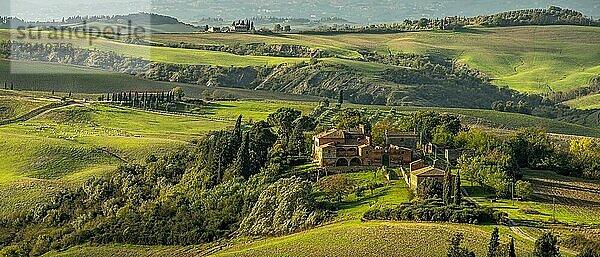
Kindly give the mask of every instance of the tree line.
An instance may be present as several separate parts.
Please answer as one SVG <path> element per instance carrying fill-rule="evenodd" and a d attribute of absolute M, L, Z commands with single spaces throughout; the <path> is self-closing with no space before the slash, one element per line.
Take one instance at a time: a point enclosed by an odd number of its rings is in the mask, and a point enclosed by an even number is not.
<path fill-rule="evenodd" d="M 173 48 L 193 49 L 200 50 L 215 51 L 232 53 L 238 55 L 272 56 L 283 57 L 323 58 L 333 57 L 333 55 L 323 50 L 306 46 L 290 44 L 272 44 L 260 43 L 242 44 L 218 45 L 207 45 L 182 42 L 178 43 L 174 42 L 157 43 L 151 42 L 137 42 L 140 44 L 155 46 L 161 46 Z"/>
<path fill-rule="evenodd" d="M 422 18 L 414 20 L 407 19 L 402 22 L 381 24 L 376 24 L 365 26 L 335 25 L 337 26 L 322 26 L 316 29 L 303 31 L 299 33 L 312 34 L 353 33 L 393 33 L 410 31 L 431 30 L 463 30 L 467 26 L 499 27 L 537 25 L 567 25 L 590 26 L 600 26 L 600 20 L 594 20 L 577 11 L 552 6 L 546 9 L 528 9 L 511 11 L 490 15 L 483 15 L 472 17 L 448 16 L 449 17 L 431 19 L 427 18 Z"/>

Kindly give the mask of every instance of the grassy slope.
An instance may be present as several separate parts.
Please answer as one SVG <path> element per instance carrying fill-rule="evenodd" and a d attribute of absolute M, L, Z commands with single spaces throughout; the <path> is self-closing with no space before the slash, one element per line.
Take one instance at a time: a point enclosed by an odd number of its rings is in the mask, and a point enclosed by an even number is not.
<path fill-rule="evenodd" d="M 359 56 L 355 49 L 372 49 L 382 53 L 395 52 L 409 52 L 425 54 L 439 54 L 456 59 L 488 74 L 494 78 L 497 85 L 507 85 L 520 91 L 537 93 L 566 90 L 588 84 L 589 79 L 600 74 L 600 49 L 596 46 L 600 36 L 600 28 L 567 26 L 547 26 L 545 27 L 523 27 L 480 29 L 473 29 L 466 32 L 422 32 L 387 34 L 348 34 L 328 36 L 320 35 L 300 35 L 296 34 L 269 36 L 263 36 L 240 34 L 202 34 L 158 35 L 154 37 L 156 41 L 190 42 L 202 44 L 223 44 L 257 42 L 299 44 L 322 48 L 345 58 L 355 58 Z"/>
<path fill-rule="evenodd" d="M 23 90 L 23 89 L 36 91 L 77 92 L 85 93 L 90 92 L 96 93 L 101 92 L 113 92 L 135 90 L 141 90 L 153 88 L 166 90 L 172 88 L 163 83 L 145 80 L 131 76 L 99 70 L 72 66 L 48 63 L 15 61 L 8 61 L 0 60 L 0 84 L 3 88 L 3 82 L 10 82 L 14 83 L 15 89 Z"/>
<path fill-rule="evenodd" d="M 0 96 L 0 121 L 5 120 L 12 119 L 20 116 L 28 112 L 38 108 L 44 106 L 49 103 L 49 101 L 34 99 L 31 98 L 9 97 Z"/>
<path fill-rule="evenodd" d="M 244 115 L 245 121 L 254 120 L 265 120 L 268 114 L 283 106 L 292 107 L 308 113 L 314 108 L 315 103 L 308 103 L 280 101 L 229 101 L 205 107 L 202 115 L 168 115 L 126 108 L 120 108 L 97 105 L 73 106 L 54 110 L 28 121 L 0 127 L 0 213 L 10 212 L 19 208 L 43 201 L 63 187 L 79 183 L 92 176 L 103 174 L 114 169 L 125 161 L 141 160 L 151 154 L 163 154 L 171 150 L 185 145 L 187 141 L 211 131 L 223 129 L 233 124 L 238 115 Z M 0 101 L 0 106 L 4 103 L 14 105 L 11 101 Z"/>
<path fill-rule="evenodd" d="M 577 99 L 565 102 L 565 103 L 571 107 L 581 109 L 587 109 L 585 110 L 594 109 L 600 109 L 600 94 L 594 94 Z"/>
<path fill-rule="evenodd" d="M 74 92 L 74 97 L 92 99 L 97 99 L 98 93 L 132 91 L 161 90 L 168 91 L 177 86 L 181 86 L 188 97 L 202 97 L 204 92 L 217 90 L 228 93 L 239 99 L 266 99 L 299 101 L 318 102 L 322 98 L 313 96 L 290 94 L 278 92 L 231 88 L 208 87 L 204 85 L 199 85 L 176 83 L 151 81 L 137 78 L 137 77 L 94 69 L 59 64 L 24 61 L 10 61 L 0 60 L 0 87 L 5 82 L 14 83 L 15 89 L 36 91 L 40 92 L 26 92 L 24 94 L 57 98 L 68 96 L 68 92 Z M 54 95 L 48 92 L 56 91 Z M 17 92 L 12 93 L 22 95 Z"/>
<path fill-rule="evenodd" d="M 0 39 L 7 39 L 11 38 L 17 41 L 33 43 L 56 43 L 71 44 L 75 47 L 108 51 L 112 51 L 125 56 L 136 57 L 159 62 L 199 65 L 230 66 L 252 66 L 277 65 L 283 63 L 293 63 L 307 61 L 308 58 L 271 57 L 263 56 L 242 56 L 223 52 L 162 47 L 157 47 L 137 45 L 123 43 L 102 38 L 91 38 L 81 39 L 77 38 L 75 34 L 66 34 L 61 38 L 53 38 L 51 33 L 42 31 L 31 36 L 21 37 L 19 33 L 7 30 L 0 30 Z"/>
<path fill-rule="evenodd" d="M 246 242 L 238 242 L 213 256 L 445 256 L 448 239 L 457 231 L 465 234 L 464 244 L 476 252 L 477 256 L 483 256 L 487 251 L 487 242 L 491 233 L 491 228 L 481 226 L 433 223 L 375 222 L 345 221 L 286 236 Z M 75 247 L 64 252 L 54 252 L 43 256 L 182 256 L 199 255 L 207 251 L 202 247 L 153 247 L 118 245 L 104 245 L 97 247 L 91 247 L 87 246 Z M 516 249 L 519 256 L 527 256 L 532 246 L 527 242 L 516 240 Z M 505 228 L 501 228 L 501 239 L 503 243 L 507 243 L 509 231 Z"/>
<path fill-rule="evenodd" d="M 600 36 L 600 28 L 569 26 L 546 26 L 542 27 L 523 27 L 472 29 L 466 32 L 421 32 L 386 34 L 347 34 L 327 36 L 323 35 L 303 35 L 297 34 L 266 36 L 247 34 L 170 34 L 156 35 L 151 39 L 155 41 L 189 42 L 203 44 L 224 44 L 257 42 L 298 44 L 321 48 L 344 58 L 359 58 L 358 49 L 372 49 L 382 53 L 395 52 L 410 52 L 428 54 L 441 54 L 447 57 L 454 58 L 486 73 L 494 78 L 497 85 L 507 85 L 512 88 L 525 92 L 537 93 L 566 90 L 588 84 L 589 79 L 600 74 L 600 50 L 597 46 Z M 292 58 L 253 56 L 240 56 L 227 53 L 207 51 L 130 45 L 97 38 L 91 45 L 85 41 L 67 38 L 59 41 L 72 43 L 77 46 L 115 51 L 126 55 L 150 58 L 156 61 L 191 64 L 220 65 L 224 66 L 269 65 L 305 61 L 305 58 Z M 0 38 L 7 38 L 10 34 L 5 30 L 0 32 Z"/>

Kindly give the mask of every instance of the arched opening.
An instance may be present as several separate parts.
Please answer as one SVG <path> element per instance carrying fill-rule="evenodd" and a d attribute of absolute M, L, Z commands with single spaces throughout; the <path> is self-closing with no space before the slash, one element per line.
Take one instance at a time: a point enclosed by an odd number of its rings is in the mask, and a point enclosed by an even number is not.
<path fill-rule="evenodd" d="M 348 166 L 348 161 L 346 159 L 342 158 L 341 158 L 337 160 L 336 165 L 338 167 L 343 167 Z"/>
<path fill-rule="evenodd" d="M 351 166 L 361 166 L 362 164 L 361 160 L 358 158 L 353 158 L 352 160 L 351 158 L 350 165 Z"/>

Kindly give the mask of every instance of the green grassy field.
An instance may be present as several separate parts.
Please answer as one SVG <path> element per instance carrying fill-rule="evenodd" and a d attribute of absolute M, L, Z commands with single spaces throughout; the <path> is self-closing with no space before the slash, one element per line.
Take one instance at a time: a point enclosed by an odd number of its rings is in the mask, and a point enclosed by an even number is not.
<path fill-rule="evenodd" d="M 465 234 L 464 244 L 474 251 L 479 256 L 483 256 L 487 251 L 487 242 L 491 233 L 491 227 L 465 225 L 430 223 L 375 222 L 345 221 L 317 228 L 287 236 L 257 240 L 240 240 L 225 248 L 220 252 L 208 256 L 445 256 L 448 239 L 456 232 L 461 232 Z M 87 246 L 75 247 L 64 252 L 52 252 L 43 256 L 175 256 L 206 255 L 221 248 L 215 246 L 212 251 L 206 247 L 152 247 L 121 245 L 103 245 L 93 247 Z M 516 239 L 516 249 L 519 256 L 529 256 L 532 247 L 531 243 Z M 501 237 L 502 243 L 508 243 L 509 230 L 505 228 L 501 228 Z"/>
<path fill-rule="evenodd" d="M 594 109 L 600 109 L 600 94 L 593 94 L 595 95 L 591 95 L 583 97 L 573 100 L 565 102 L 568 106 L 575 108 L 587 110 Z"/>
<path fill-rule="evenodd" d="M 49 101 L 29 98 L 12 97 L 8 97 L 0 96 L 0 121 L 5 120 L 12 119 L 20 116 L 30 111 L 43 106 L 49 103 Z"/>
<path fill-rule="evenodd" d="M 199 34 L 157 35 L 152 39 L 163 42 L 188 42 L 200 44 L 226 44 L 255 42 L 296 44 L 322 48 L 344 58 L 359 58 L 358 49 L 371 49 L 384 54 L 391 52 L 405 52 L 440 55 L 458 60 L 482 71 L 494 78 L 494 83 L 498 85 L 507 85 L 512 88 L 523 92 L 538 93 L 566 90 L 586 85 L 590 78 L 600 75 L 600 49 L 596 46 L 600 37 L 600 28 L 568 26 L 545 26 L 543 27 L 477 28 L 462 32 L 418 32 L 387 34 L 306 35 L 297 34 L 266 36 L 243 34 Z"/>
<path fill-rule="evenodd" d="M 152 40 L 160 42 L 187 42 L 201 44 L 270 43 L 285 44 L 297 44 L 323 49 L 341 58 L 359 59 L 358 49 L 371 49 L 382 53 L 401 52 L 440 55 L 458 60 L 482 71 L 491 76 L 496 84 L 502 86 L 506 85 L 521 92 L 538 93 L 566 90 L 586 85 L 591 78 L 600 75 L 600 50 L 597 46 L 600 36 L 600 28 L 569 26 L 525 27 L 495 28 L 476 28 L 461 32 L 440 32 L 432 31 L 384 34 L 306 35 L 301 34 L 261 35 L 230 33 L 217 33 L 163 34 L 153 35 Z M 95 39 L 91 45 L 86 41 L 73 38 L 65 38 L 58 41 L 81 47 L 112 51 L 126 55 L 140 57 L 162 62 L 227 66 L 251 66 L 272 65 L 306 61 L 306 58 L 294 58 L 255 56 L 242 56 L 221 52 L 131 45 L 103 39 Z M 6 29 L 0 32 L 0 38 L 8 38 L 10 34 Z M 42 33 L 45 42 L 50 40 Z M 339 60 L 329 59 L 328 61 L 339 62 Z"/>

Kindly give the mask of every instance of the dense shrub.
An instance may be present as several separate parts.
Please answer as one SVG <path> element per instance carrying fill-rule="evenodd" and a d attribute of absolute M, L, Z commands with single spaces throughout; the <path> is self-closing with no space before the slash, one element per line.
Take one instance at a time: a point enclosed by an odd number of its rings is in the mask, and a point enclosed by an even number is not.
<path fill-rule="evenodd" d="M 364 214 L 363 218 L 367 220 L 395 220 L 418 221 L 431 221 L 444 222 L 463 223 L 476 224 L 488 222 L 498 223 L 502 221 L 502 218 L 505 214 L 495 211 L 489 208 L 479 207 L 475 205 L 467 203 L 459 206 L 449 206 L 445 205 L 440 201 L 434 201 L 431 200 L 423 202 L 418 202 L 407 204 L 403 204 L 396 206 L 392 206 L 376 207 L 371 209 Z"/>
<path fill-rule="evenodd" d="M 316 208 L 312 193 L 312 183 L 298 178 L 289 178 L 285 179 L 281 179 L 263 191 L 251 211 L 241 223 L 239 233 L 250 235 L 281 235 L 295 232 L 318 224 L 325 218 L 325 214 Z"/>

